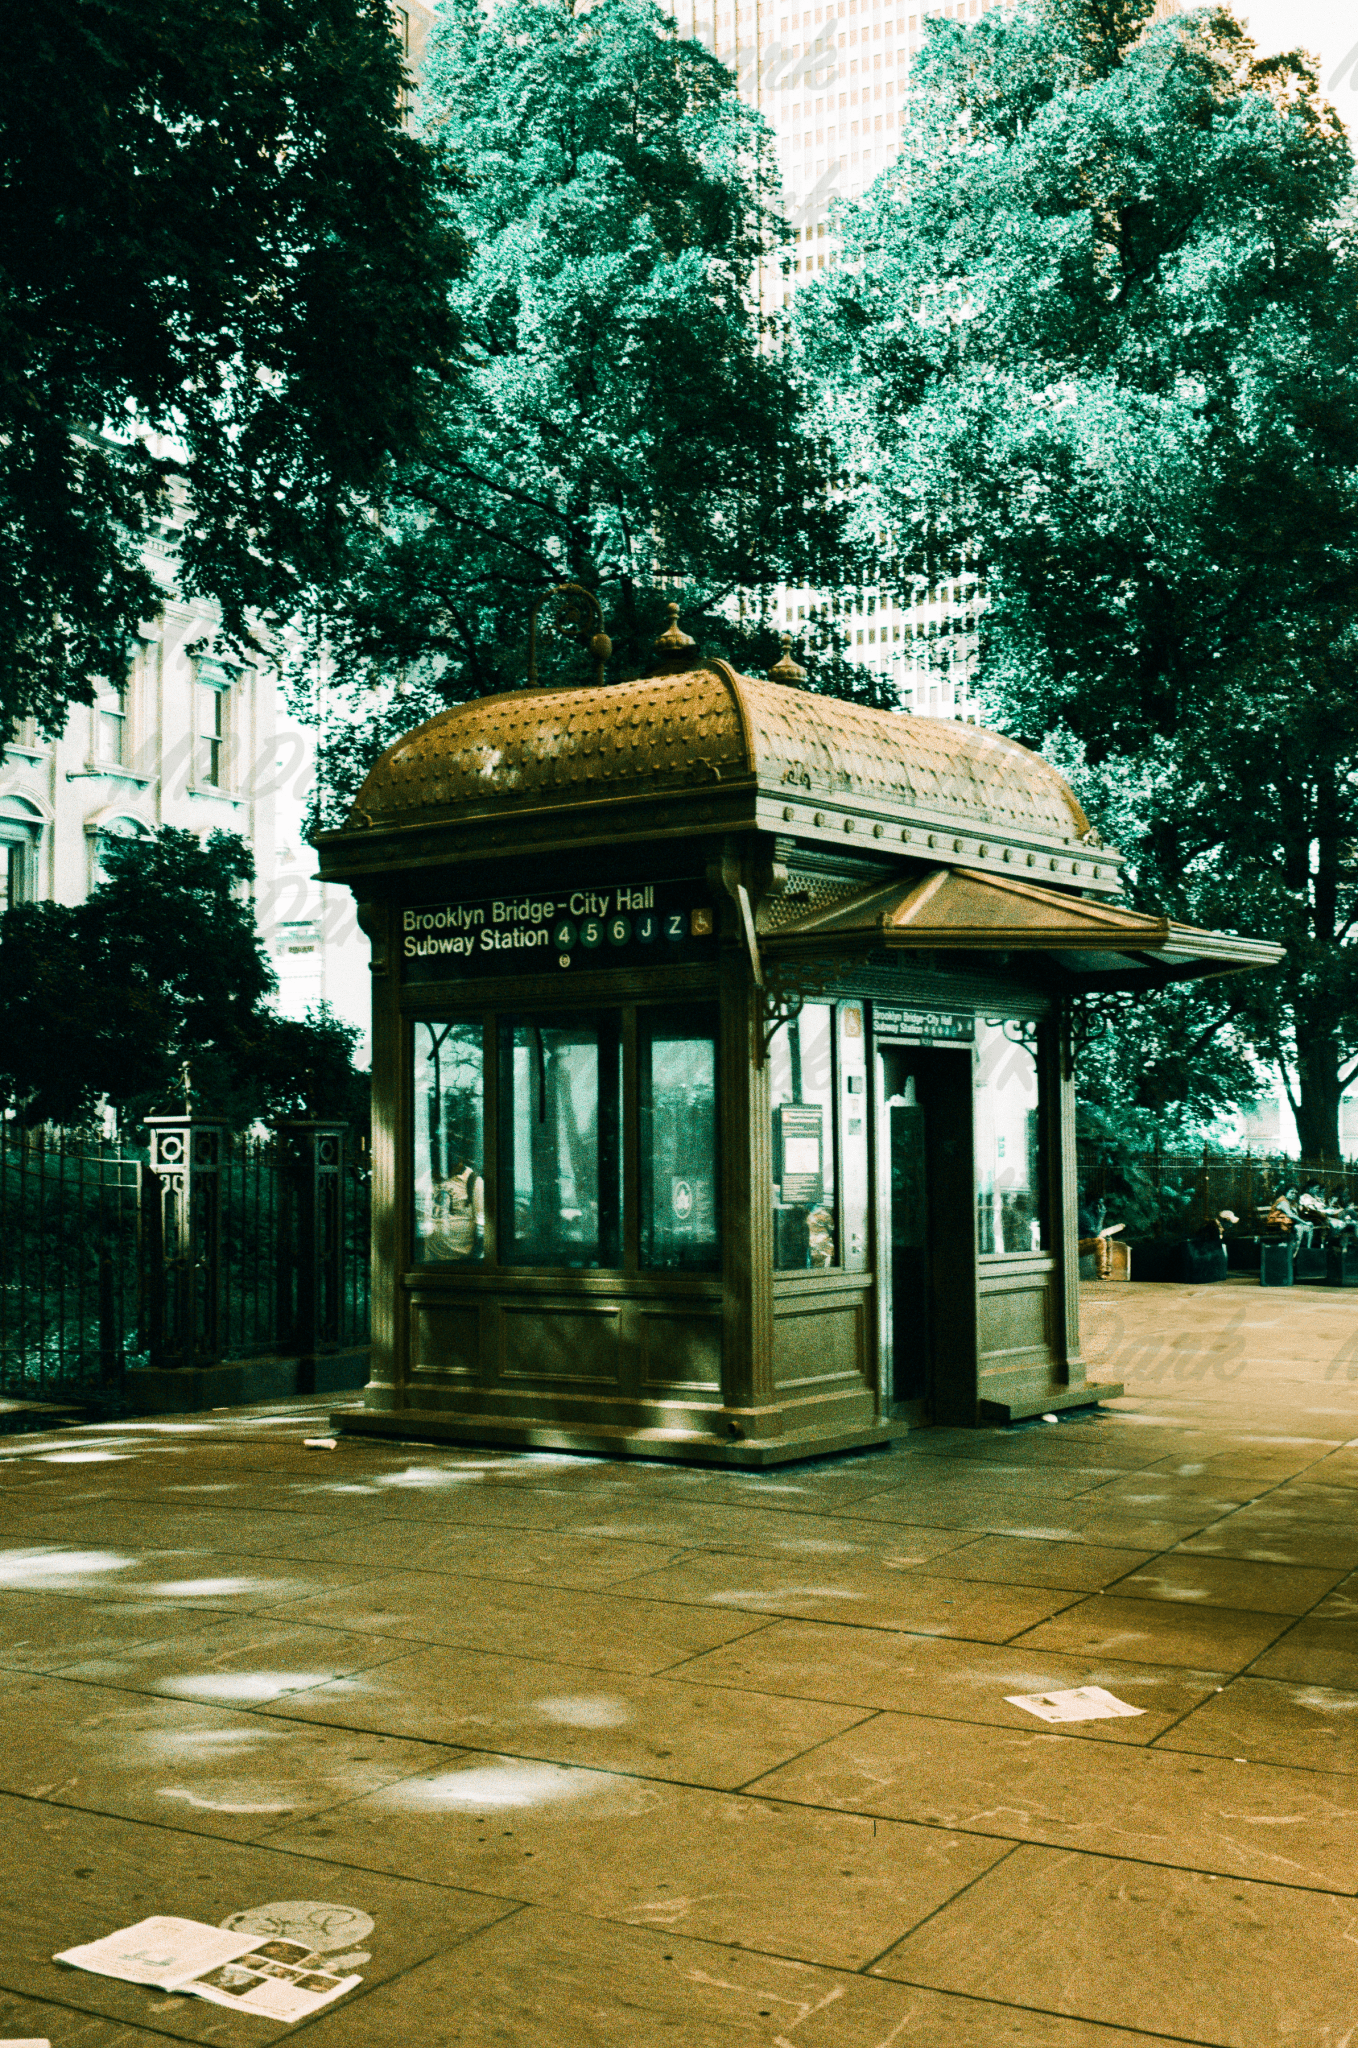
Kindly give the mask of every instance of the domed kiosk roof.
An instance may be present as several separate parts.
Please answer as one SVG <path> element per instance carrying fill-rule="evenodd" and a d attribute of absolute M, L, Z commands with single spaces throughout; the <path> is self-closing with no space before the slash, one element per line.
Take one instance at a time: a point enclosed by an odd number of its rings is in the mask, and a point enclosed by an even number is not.
<path fill-rule="evenodd" d="M 1047 761 L 1013 741 L 957 721 L 883 712 L 739 674 L 721 660 L 633 681 L 580 688 L 517 690 L 451 707 L 404 736 L 375 763 L 355 803 L 348 827 L 388 831 L 494 815 L 497 819 L 663 799 L 669 822 L 711 813 L 714 798 L 727 824 L 738 792 L 748 826 L 844 843 L 844 832 L 889 833 L 897 853 L 945 844 L 929 827 L 986 833 L 1010 846 L 1083 851 L 1089 823 L 1065 780 Z M 1044 861 L 1095 887 L 1114 888 L 1117 854 L 1103 853 L 1097 873 L 1090 861 Z M 990 849 L 947 839 L 947 849 L 985 862 Z"/>

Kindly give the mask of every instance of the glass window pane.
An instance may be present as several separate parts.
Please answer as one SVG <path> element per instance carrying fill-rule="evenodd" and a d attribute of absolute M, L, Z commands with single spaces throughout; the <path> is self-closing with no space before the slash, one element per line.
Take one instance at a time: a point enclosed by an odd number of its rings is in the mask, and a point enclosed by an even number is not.
<path fill-rule="evenodd" d="M 1020 1032 L 1031 1042 L 1033 1027 L 991 1020 L 978 1025 L 974 1092 L 978 1252 L 983 1253 L 1029 1253 L 1044 1249 L 1047 1242 L 1040 1153 L 1039 1074 L 1033 1043 L 1020 1041 Z"/>
<path fill-rule="evenodd" d="M 782 1270 L 829 1267 L 839 1263 L 835 1165 L 833 1042 L 833 1010 L 828 1004 L 808 1003 L 775 1034 L 769 1053 L 773 1133 L 774 1266 Z"/>
<path fill-rule="evenodd" d="M 222 746 L 225 733 L 225 692 L 209 685 L 199 684 L 199 745 L 198 780 L 207 786 L 216 787 L 221 784 Z"/>
<path fill-rule="evenodd" d="M 505 1020 L 500 1035 L 499 1173 L 502 1192 L 499 1257 L 502 1264 L 563 1267 L 618 1267 L 621 1263 L 621 1039 L 619 1014 L 601 1016 Z"/>
<path fill-rule="evenodd" d="M 645 1267 L 710 1271 L 719 1269 L 716 1093 L 717 1021 L 715 1012 L 700 1008 L 639 1012 L 639 1075 L 641 1216 L 640 1260 Z"/>
<path fill-rule="evenodd" d="M 414 1029 L 414 1174 L 415 1260 L 474 1262 L 484 1257 L 484 1186 L 482 1177 L 484 1117 L 482 1025 L 479 1021 L 416 1023 Z"/>

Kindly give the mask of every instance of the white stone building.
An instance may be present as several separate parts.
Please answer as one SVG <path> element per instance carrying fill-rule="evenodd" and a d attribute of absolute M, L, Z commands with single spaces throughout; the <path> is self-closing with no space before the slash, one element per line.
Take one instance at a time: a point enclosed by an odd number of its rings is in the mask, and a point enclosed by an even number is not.
<path fill-rule="evenodd" d="M 0 765 L 0 838 L 5 908 L 25 899 L 80 903 L 100 880 L 104 850 L 111 838 L 146 837 L 167 824 L 205 836 L 216 828 L 238 833 L 254 850 L 261 921 L 268 924 L 274 864 L 276 683 L 269 669 L 226 657 L 213 643 L 215 614 L 202 600 L 181 601 L 174 592 L 171 537 L 163 532 L 147 548 L 165 597 L 155 617 L 139 626 L 121 686 L 102 688 L 93 706 L 74 705 L 60 738 L 49 740 L 28 719 L 13 730 Z"/>

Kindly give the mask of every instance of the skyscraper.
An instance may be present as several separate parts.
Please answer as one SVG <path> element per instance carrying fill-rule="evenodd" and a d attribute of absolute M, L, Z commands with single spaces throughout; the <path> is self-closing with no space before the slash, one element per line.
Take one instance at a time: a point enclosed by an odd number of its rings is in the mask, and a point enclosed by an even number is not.
<path fill-rule="evenodd" d="M 789 221 L 795 235 L 795 272 L 762 275 L 757 284 L 765 306 L 787 304 L 796 286 L 837 261 L 830 214 L 831 201 L 859 195 L 898 152 L 901 104 L 911 58 L 919 50 L 928 18 L 977 18 L 999 0 L 955 0 L 910 11 L 895 0 L 833 0 L 819 6 L 790 7 L 787 0 L 662 0 L 681 32 L 703 42 L 738 76 L 743 97 L 764 115 L 777 137 Z M 838 617 L 850 657 L 890 679 L 903 704 L 932 715 L 967 716 L 973 711 L 969 682 L 974 665 L 974 623 L 984 590 L 973 561 L 955 560 L 929 585 L 918 585 L 911 602 L 889 583 L 858 594 Z M 814 638 L 817 620 L 836 600 L 824 591 L 785 589 L 778 592 L 779 623 L 797 639 Z"/>

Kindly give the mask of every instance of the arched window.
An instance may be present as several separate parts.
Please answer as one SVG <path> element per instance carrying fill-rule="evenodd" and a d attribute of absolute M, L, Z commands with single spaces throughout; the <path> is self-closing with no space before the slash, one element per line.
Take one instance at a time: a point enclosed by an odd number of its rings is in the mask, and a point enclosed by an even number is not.
<path fill-rule="evenodd" d="M 152 829 L 143 821 L 131 815 L 105 811 L 87 822 L 86 831 L 90 845 L 90 889 L 96 888 L 106 879 L 105 858 L 110 841 L 126 839 L 150 839 L 153 835 Z"/>
<path fill-rule="evenodd" d="M 44 823 L 43 815 L 35 805 L 25 798 L 11 794 L 0 799 L 0 912 L 35 898 L 38 892 L 38 855 Z"/>

